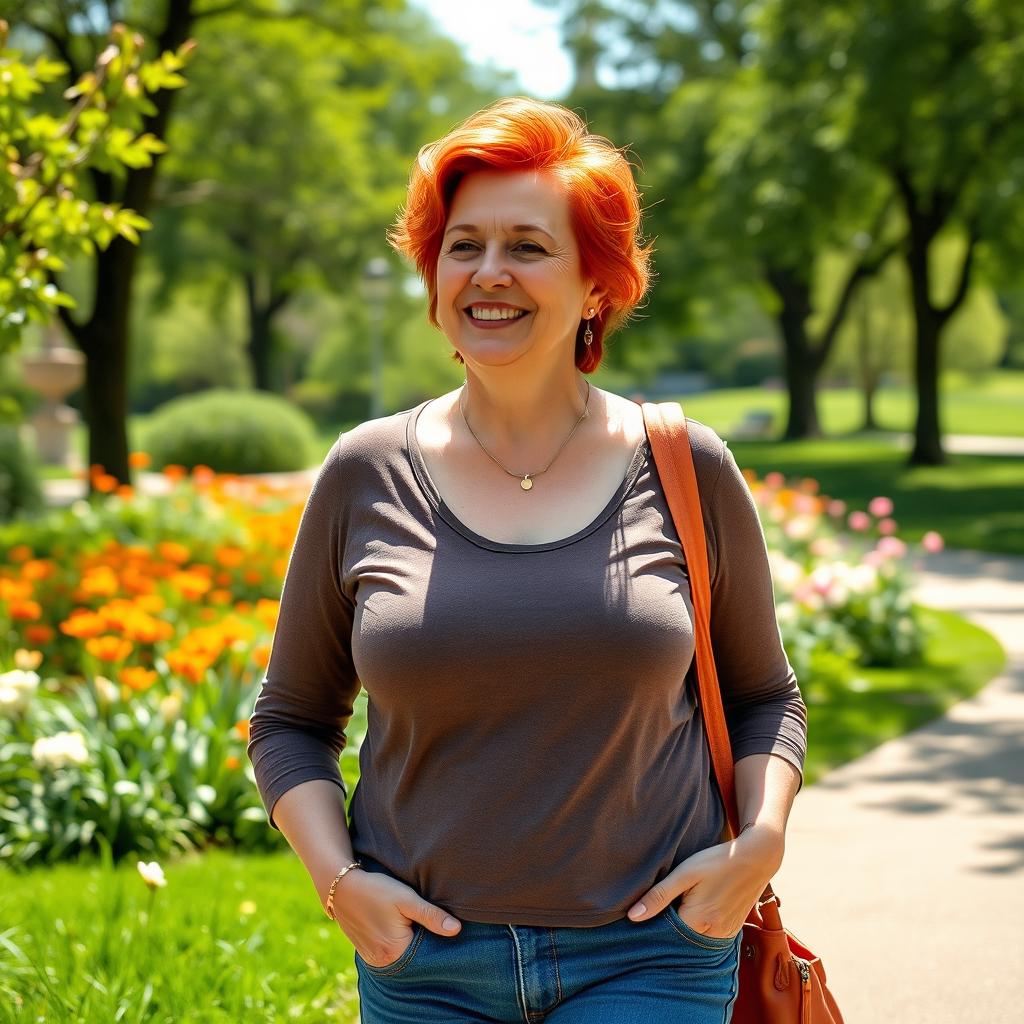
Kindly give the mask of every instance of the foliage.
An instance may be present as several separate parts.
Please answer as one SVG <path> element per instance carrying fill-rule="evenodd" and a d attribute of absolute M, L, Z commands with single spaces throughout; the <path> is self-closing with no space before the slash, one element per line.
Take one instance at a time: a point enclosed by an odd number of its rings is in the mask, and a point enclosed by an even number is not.
<path fill-rule="evenodd" d="M 148 422 L 144 446 L 157 466 L 176 464 L 190 468 L 201 465 L 222 473 L 281 472 L 306 468 L 312 462 L 315 433 L 311 420 L 289 402 L 275 395 L 212 389 L 198 394 L 174 399 L 158 408 Z"/>
<path fill-rule="evenodd" d="M 16 426 L 0 421 L 0 523 L 19 515 L 37 511 L 43 502 L 36 463 L 24 442 Z"/>
<path fill-rule="evenodd" d="M 98 55 L 94 67 L 62 94 L 75 105 L 58 116 L 31 108 L 46 87 L 62 79 L 70 70 L 67 64 L 41 56 L 27 64 L 18 52 L 7 49 L 8 25 L 0 20 L 0 147 L 7 172 L 0 180 L 0 351 L 13 347 L 29 319 L 45 321 L 60 307 L 74 307 L 75 301 L 52 281 L 71 256 L 106 248 L 117 236 L 138 244 L 139 232 L 151 226 L 145 218 L 119 203 L 90 201 L 82 180 L 87 171 L 116 176 L 128 168 L 147 167 L 166 147 L 154 134 L 139 130 L 144 116 L 153 109 L 149 95 L 186 84 L 180 73 L 188 60 L 189 47 L 162 54 L 155 62 L 142 60 L 143 38 L 119 24 L 112 28 L 107 47 Z"/>
<path fill-rule="evenodd" d="M 302 506 L 301 493 L 199 473 L 187 484 L 172 474 L 173 491 L 164 498 L 118 494 L 94 505 L 87 502 L 0 530 L 0 751 L 0 793 L 0 858 L 17 863 L 49 862 L 97 852 L 106 843 L 117 858 L 139 852 L 154 857 L 213 843 L 258 847 L 278 842 L 266 823 L 244 752 L 248 716 L 268 655 L 281 583 Z"/>

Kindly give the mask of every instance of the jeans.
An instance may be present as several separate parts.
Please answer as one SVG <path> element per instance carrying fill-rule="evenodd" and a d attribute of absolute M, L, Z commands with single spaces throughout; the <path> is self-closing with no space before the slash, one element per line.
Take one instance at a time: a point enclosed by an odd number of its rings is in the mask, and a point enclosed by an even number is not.
<path fill-rule="evenodd" d="M 464 922 L 455 937 L 440 936 L 415 923 L 412 941 L 396 962 L 384 967 L 372 967 L 355 954 L 362 1024 L 659 1024 L 729 1024 L 737 992 L 739 937 L 726 939 L 704 936 L 688 927 L 672 907 L 640 924 L 624 918 L 600 927 L 544 927 Z"/>

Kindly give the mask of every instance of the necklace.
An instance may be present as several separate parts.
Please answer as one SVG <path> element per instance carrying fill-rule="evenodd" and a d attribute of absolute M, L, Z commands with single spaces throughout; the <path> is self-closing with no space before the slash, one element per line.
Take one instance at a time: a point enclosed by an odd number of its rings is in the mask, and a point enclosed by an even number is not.
<path fill-rule="evenodd" d="M 541 470 L 533 473 L 521 474 L 510 471 L 487 449 L 473 430 L 466 416 L 464 407 L 465 389 L 464 387 L 459 402 L 460 411 L 468 429 L 483 451 L 501 468 L 509 475 L 520 478 L 520 487 L 525 491 L 532 490 L 534 478 L 547 471 L 561 452 L 566 446 L 580 424 L 589 414 L 589 401 L 591 393 L 591 386 L 587 380 L 587 396 L 583 412 L 568 435 L 547 465 Z"/>

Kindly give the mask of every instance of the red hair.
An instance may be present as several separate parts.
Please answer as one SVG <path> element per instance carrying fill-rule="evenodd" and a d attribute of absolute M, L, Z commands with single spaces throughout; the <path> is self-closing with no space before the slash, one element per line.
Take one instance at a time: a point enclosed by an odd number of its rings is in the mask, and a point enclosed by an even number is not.
<path fill-rule="evenodd" d="M 463 177 L 477 170 L 517 171 L 539 170 L 548 172 L 566 188 L 572 227 L 579 247 L 582 274 L 606 291 L 591 324 L 594 342 L 588 347 L 582 339 L 586 323 L 581 320 L 576 337 L 575 364 L 583 373 L 596 369 L 602 357 L 604 336 L 621 326 L 644 297 L 651 279 L 650 256 L 653 246 L 641 240 L 641 199 L 625 154 L 604 137 L 590 133 L 580 116 L 561 105 L 517 97 L 501 99 L 468 118 L 444 137 L 421 148 L 411 173 L 406 204 L 388 235 L 390 245 L 414 263 L 428 290 L 430 322 L 438 329 L 436 268 L 444 230 L 456 190 Z"/>

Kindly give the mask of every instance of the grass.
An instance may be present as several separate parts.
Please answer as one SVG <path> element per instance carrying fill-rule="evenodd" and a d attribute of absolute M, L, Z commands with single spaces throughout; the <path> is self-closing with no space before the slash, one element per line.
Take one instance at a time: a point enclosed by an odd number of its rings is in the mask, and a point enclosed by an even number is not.
<path fill-rule="evenodd" d="M 977 378 L 967 378 L 949 375 L 943 381 L 941 408 L 943 428 L 949 434 L 984 435 L 1024 437 L 1024 371 L 1001 371 Z M 787 405 L 786 392 L 759 388 L 722 389 L 684 397 L 681 401 L 688 415 L 707 424 L 723 435 L 731 433 L 748 412 L 755 409 L 773 413 L 776 434 L 784 428 Z M 863 419 L 861 395 L 855 388 L 834 388 L 819 391 L 819 413 L 826 435 L 846 435 L 859 431 Z M 905 387 L 880 389 L 876 397 L 875 410 L 880 430 L 906 433 L 912 430 L 916 405 L 912 390 Z"/>
<path fill-rule="evenodd" d="M 973 694 L 1003 669 L 1006 656 L 1000 644 L 986 631 L 955 614 L 941 610 L 921 608 L 920 612 L 929 636 L 921 665 L 896 668 L 859 668 L 852 680 L 820 677 L 801 684 L 808 711 L 809 750 L 805 767 L 805 781 L 814 782 L 828 770 L 862 755 L 879 744 L 935 719 L 957 702 Z"/>
<path fill-rule="evenodd" d="M 30 1020 L 58 1024 L 105 1022 L 180 1024 L 293 1021 L 303 1024 L 328 1020 L 356 1024 L 358 1009 L 351 947 L 340 929 L 326 920 L 300 861 L 290 852 L 242 855 L 214 849 L 164 866 L 169 885 L 150 897 L 132 864 L 66 865 L 19 874 L 0 869 L 0 1024 Z M 853 682 L 822 678 L 805 684 L 811 742 L 807 765 L 807 780 L 931 719 L 981 687 L 1004 666 L 1004 653 L 992 636 L 952 613 L 923 609 L 930 634 L 923 663 L 911 668 L 859 670 Z M 351 786 L 353 763 L 348 758 L 342 765 Z"/>
<path fill-rule="evenodd" d="M 214 850 L 165 866 L 168 886 L 150 895 L 133 865 L 67 865 L 21 874 L 0 872 L 0 1022 L 45 1021 L 49 1024 L 90 1024 L 158 1022 L 169 1024 L 238 1024 L 287 1020 L 302 1024 L 330 1020 L 351 1024 L 359 1019 L 351 947 L 340 928 L 326 919 L 301 863 L 292 854 L 244 855 Z"/>
<path fill-rule="evenodd" d="M 927 530 L 938 530 L 949 546 L 1019 555 L 1024 555 L 1024 458 L 955 455 L 942 467 L 906 467 L 903 454 L 882 441 L 849 439 L 790 442 L 730 442 L 739 464 L 762 475 L 775 469 L 790 478 L 810 477 L 818 481 L 823 492 L 862 509 L 877 494 L 892 497 L 901 538 L 916 541 Z"/>

